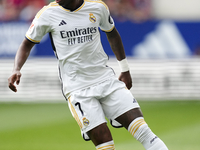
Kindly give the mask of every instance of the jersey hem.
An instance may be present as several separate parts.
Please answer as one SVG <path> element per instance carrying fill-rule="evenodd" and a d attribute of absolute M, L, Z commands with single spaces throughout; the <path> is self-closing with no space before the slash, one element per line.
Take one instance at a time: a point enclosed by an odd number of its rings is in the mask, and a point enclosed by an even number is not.
<path fill-rule="evenodd" d="M 116 27 L 114 26 L 109 30 L 104 30 L 100 29 L 104 32 L 110 32 Z"/>
<path fill-rule="evenodd" d="M 32 39 L 26 35 L 25 38 L 31 42 L 35 44 L 39 44 L 40 42 L 41 41 L 36 41 Z"/>
<path fill-rule="evenodd" d="M 72 95 L 70 94 L 76 91 L 85 89 L 91 86 L 93 86 L 103 82 L 110 79 L 111 78 L 113 78 L 117 76 L 114 74 L 104 79 L 94 83 L 88 85 L 80 88 L 75 89 L 66 93 L 64 93 L 64 96 L 68 97 L 67 98 L 67 99 Z"/>

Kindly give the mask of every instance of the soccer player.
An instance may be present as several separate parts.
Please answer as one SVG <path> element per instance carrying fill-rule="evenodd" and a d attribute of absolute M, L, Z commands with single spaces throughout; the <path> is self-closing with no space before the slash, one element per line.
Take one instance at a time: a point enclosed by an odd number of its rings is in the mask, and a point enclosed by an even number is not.
<path fill-rule="evenodd" d="M 115 150 L 114 143 L 106 121 L 105 116 L 109 119 L 112 125 L 118 127 L 124 127 L 144 146 L 146 150 L 166 150 L 168 149 L 161 139 L 154 134 L 145 122 L 139 105 L 132 95 L 129 90 L 132 86 L 132 80 L 130 75 L 128 63 L 125 54 L 122 42 L 119 34 L 110 15 L 109 10 L 106 4 L 100 0 L 58 0 L 42 8 L 35 17 L 26 35 L 15 56 L 14 68 L 12 74 L 9 78 L 8 81 L 10 89 L 17 93 L 17 90 L 15 83 L 19 85 L 21 75 L 20 70 L 27 59 L 32 48 L 35 44 L 39 43 L 44 35 L 49 33 L 51 38 L 53 48 L 59 64 L 60 77 L 62 84 L 64 96 L 66 97 L 71 112 L 80 127 L 82 135 L 85 140 L 92 140 L 97 150 Z M 99 28 L 105 32 L 111 47 L 118 61 L 121 72 L 118 80 L 116 77 L 114 71 L 110 67 L 106 65 L 108 58 L 103 49 L 100 38 Z"/>

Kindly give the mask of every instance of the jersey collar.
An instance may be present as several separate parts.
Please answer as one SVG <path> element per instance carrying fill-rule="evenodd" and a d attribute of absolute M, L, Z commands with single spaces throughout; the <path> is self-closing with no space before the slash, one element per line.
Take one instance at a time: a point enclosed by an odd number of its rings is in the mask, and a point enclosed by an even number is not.
<path fill-rule="evenodd" d="M 83 0 L 83 1 L 82 5 L 78 8 L 76 10 L 72 11 L 63 7 L 58 4 L 61 8 L 62 9 L 68 12 L 76 12 L 80 10 L 85 4 L 85 0 Z"/>

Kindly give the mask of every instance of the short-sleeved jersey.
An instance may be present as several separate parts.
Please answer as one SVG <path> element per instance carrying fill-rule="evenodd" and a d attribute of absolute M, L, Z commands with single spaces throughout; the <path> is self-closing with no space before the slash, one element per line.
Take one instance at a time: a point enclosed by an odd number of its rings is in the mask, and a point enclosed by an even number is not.
<path fill-rule="evenodd" d="M 64 8 L 55 2 L 50 3 L 49 5 L 44 7 L 38 12 L 33 21 L 29 29 L 26 34 L 26 38 L 32 42 L 39 43 L 44 35 L 49 32 L 52 40 L 54 50 L 59 62 L 60 79 L 61 79 L 63 86 L 63 91 L 65 95 L 66 95 L 75 90 L 81 89 L 95 84 L 103 81 L 109 78 L 115 74 L 112 69 L 106 65 L 108 60 L 108 57 L 104 51 L 101 42 L 100 37 L 99 28 L 104 31 L 108 32 L 112 31 L 114 27 L 114 23 L 112 18 L 110 15 L 109 10 L 105 3 L 100 0 L 93 1 L 91 0 L 84 0 L 83 4 L 79 8 L 74 11 L 69 10 Z"/>

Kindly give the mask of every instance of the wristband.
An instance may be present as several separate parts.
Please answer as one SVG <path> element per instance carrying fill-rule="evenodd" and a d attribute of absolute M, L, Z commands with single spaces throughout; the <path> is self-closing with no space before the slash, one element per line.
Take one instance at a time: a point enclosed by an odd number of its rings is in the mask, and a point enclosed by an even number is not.
<path fill-rule="evenodd" d="M 127 59 L 126 58 L 120 61 L 118 61 L 118 62 L 120 69 L 121 72 L 125 72 L 129 71 L 129 67 Z"/>

